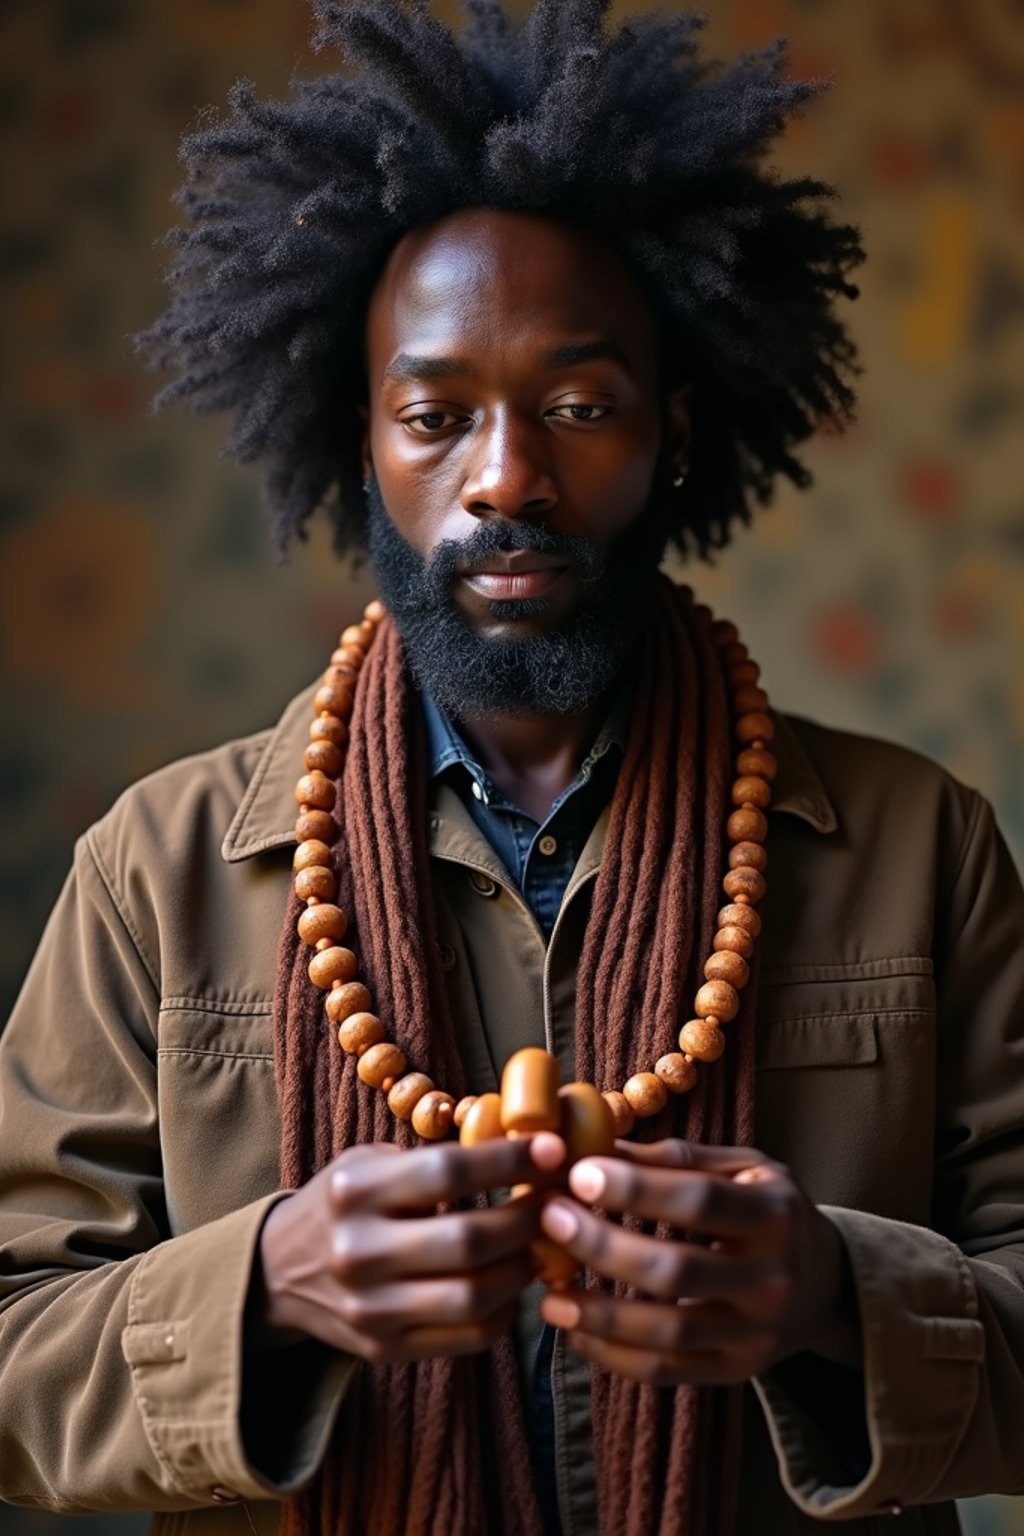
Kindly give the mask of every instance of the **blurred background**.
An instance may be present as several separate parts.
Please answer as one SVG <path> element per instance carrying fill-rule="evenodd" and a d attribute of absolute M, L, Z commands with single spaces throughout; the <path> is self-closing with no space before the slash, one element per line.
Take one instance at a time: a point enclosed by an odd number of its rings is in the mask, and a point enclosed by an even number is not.
<path fill-rule="evenodd" d="M 289 697 L 321 670 L 334 635 L 370 592 L 365 580 L 333 560 L 321 529 L 279 569 L 270 560 L 255 477 L 219 459 L 220 422 L 146 413 L 154 383 L 134 362 L 129 340 L 162 306 L 160 234 L 172 223 L 178 137 L 243 74 L 264 94 L 284 93 L 290 75 L 331 69 L 308 55 L 309 12 L 304 0 L 0 0 L 0 393 L 0 858 L 0 1019 L 5 1015 L 68 864 L 73 840 L 131 780 L 179 755 L 272 723 Z M 1013 0 L 709 0 L 708 46 L 726 56 L 788 34 L 795 73 L 834 76 L 835 88 L 789 130 L 776 158 L 782 170 L 835 182 L 870 251 L 851 321 L 866 367 L 856 428 L 816 443 L 808 455 L 817 485 L 762 512 L 712 569 L 692 565 L 685 575 L 718 612 L 737 620 L 779 707 L 897 740 L 930 754 L 991 798 L 1019 865 L 1024 863 L 1024 431 L 1024 4 Z M 962 1509 L 971 1536 L 1024 1534 L 1024 1504 L 985 1498 Z M 65 1532 L 69 1523 L 2 1508 L 2 1536 Z M 141 1523 L 107 1516 L 77 1520 L 74 1530 L 130 1533 Z"/>

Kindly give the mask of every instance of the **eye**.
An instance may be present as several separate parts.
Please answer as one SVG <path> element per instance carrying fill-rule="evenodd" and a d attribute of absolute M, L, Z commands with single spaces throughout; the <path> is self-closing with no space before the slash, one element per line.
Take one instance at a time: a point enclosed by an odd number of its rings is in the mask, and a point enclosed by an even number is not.
<path fill-rule="evenodd" d="M 445 429 L 466 419 L 448 411 L 435 410 L 420 413 L 414 416 L 402 418 L 402 424 L 408 428 L 416 435 L 437 435 Z"/>
<path fill-rule="evenodd" d="M 549 414 L 560 420 L 568 420 L 587 423 L 599 420 L 611 412 L 612 406 L 599 404 L 572 403 L 553 407 Z"/>

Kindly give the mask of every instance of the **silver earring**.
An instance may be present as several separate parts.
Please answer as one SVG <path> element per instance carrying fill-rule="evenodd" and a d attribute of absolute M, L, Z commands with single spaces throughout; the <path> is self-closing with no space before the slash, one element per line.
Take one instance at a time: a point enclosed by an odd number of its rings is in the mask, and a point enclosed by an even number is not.
<path fill-rule="evenodd" d="M 685 466 L 680 466 L 677 470 L 672 482 L 674 488 L 681 488 L 685 482 L 687 475 L 689 469 Z"/>

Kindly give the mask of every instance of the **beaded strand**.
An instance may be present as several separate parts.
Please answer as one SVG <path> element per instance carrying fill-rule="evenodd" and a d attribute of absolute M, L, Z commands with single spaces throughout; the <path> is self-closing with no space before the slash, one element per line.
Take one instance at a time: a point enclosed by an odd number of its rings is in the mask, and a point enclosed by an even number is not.
<path fill-rule="evenodd" d="M 387 1094 L 390 1109 L 426 1140 L 440 1140 L 461 1124 L 476 1096 L 467 1096 L 457 1103 L 422 1072 L 410 1070 L 403 1050 L 387 1040 L 367 986 L 357 978 L 359 963 L 354 951 L 342 944 L 348 927 L 347 915 L 336 904 L 337 880 L 331 865 L 332 847 L 340 832 L 333 815 L 360 668 L 386 611 L 378 599 L 367 604 L 362 622 L 344 628 L 314 700 L 315 713 L 304 754 L 305 771 L 296 785 L 295 893 L 306 905 L 297 923 L 299 939 L 313 951 L 307 967 L 311 982 L 326 993 L 325 1010 L 342 1048 L 358 1057 L 357 1072 L 363 1082 Z M 638 1119 L 658 1114 L 672 1095 L 688 1092 L 698 1080 L 698 1064 L 715 1062 L 727 1045 L 721 1026 L 736 1017 L 761 921 L 755 907 L 765 894 L 767 817 L 778 762 L 768 747 L 775 733 L 759 671 L 730 621 L 712 621 L 711 632 L 730 686 L 737 754 L 726 833 L 730 848 L 723 890 L 729 901 L 717 913 L 717 930 L 694 1003 L 694 1017 L 680 1028 L 678 1050 L 661 1056 L 650 1071 L 639 1070 L 618 1090 L 605 1091 L 619 1137 L 627 1135 Z"/>

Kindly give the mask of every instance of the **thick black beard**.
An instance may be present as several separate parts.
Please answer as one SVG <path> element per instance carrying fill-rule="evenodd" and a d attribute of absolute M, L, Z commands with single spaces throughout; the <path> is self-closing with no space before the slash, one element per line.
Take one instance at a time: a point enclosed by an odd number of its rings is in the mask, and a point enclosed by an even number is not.
<path fill-rule="evenodd" d="M 399 631 L 414 680 L 454 720 L 535 714 L 579 714 L 615 684 L 629 656 L 638 632 L 649 613 L 659 564 L 667 541 L 664 512 L 654 497 L 632 525 L 606 549 L 588 539 L 553 532 L 542 524 L 496 518 L 482 521 L 466 541 L 443 540 L 428 562 L 405 541 L 389 517 L 375 477 L 366 486 L 368 543 L 380 595 Z M 571 616 L 553 630 L 512 639 L 479 635 L 456 603 L 451 591 L 460 563 L 520 549 L 556 556 L 576 569 L 585 596 Z M 494 619 L 541 617 L 549 610 L 547 600 L 542 598 L 491 601 L 489 607 Z"/>

